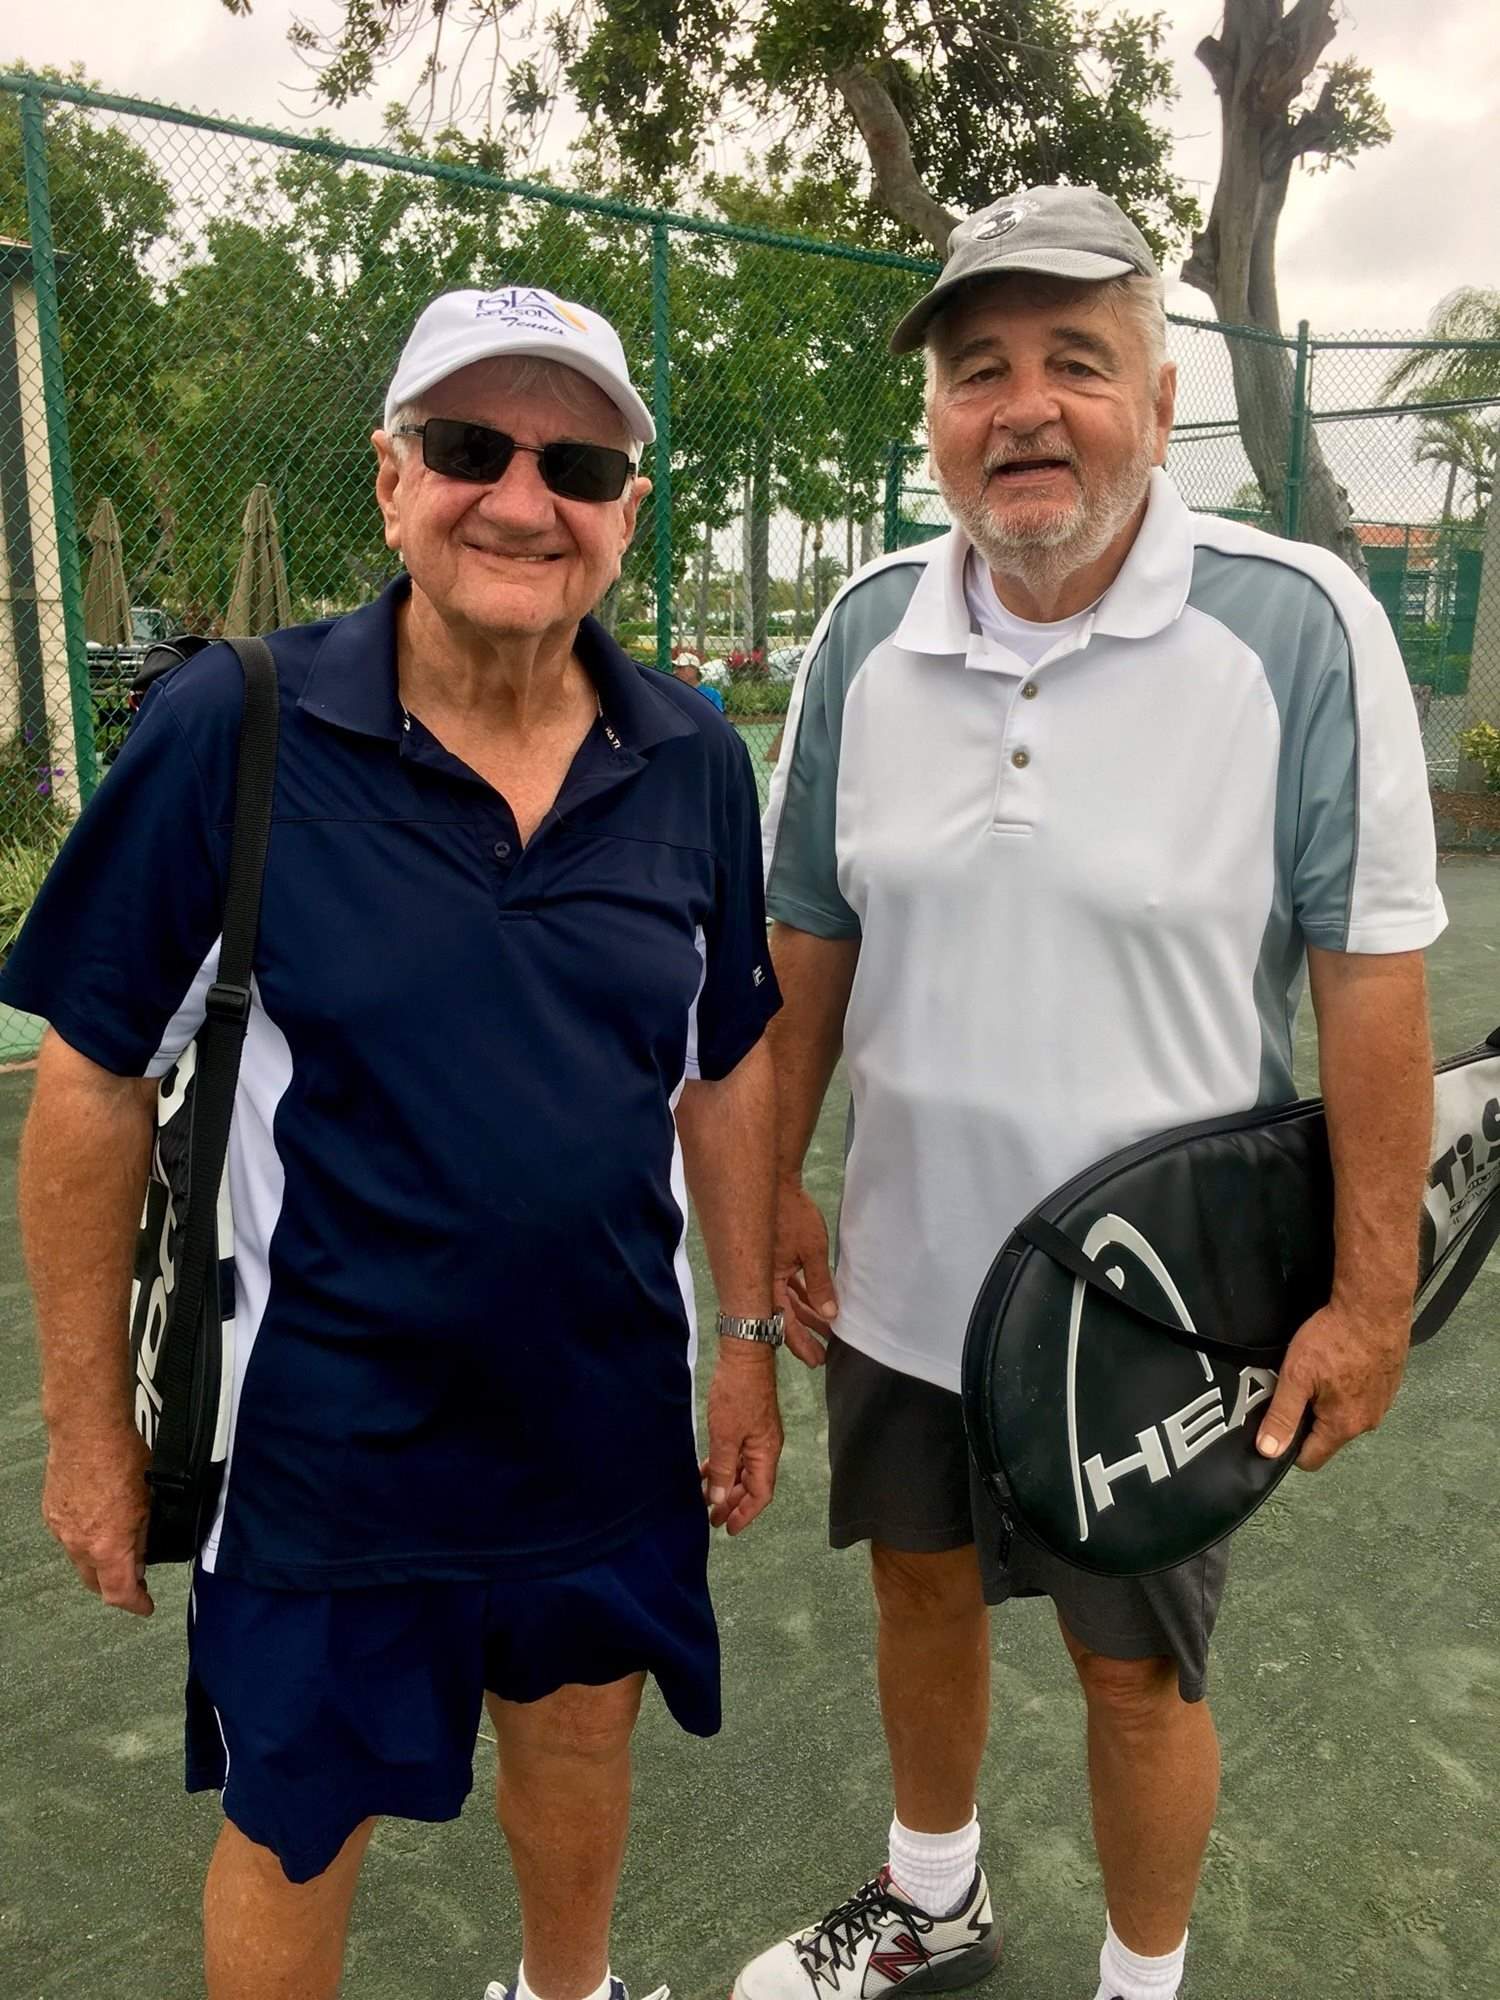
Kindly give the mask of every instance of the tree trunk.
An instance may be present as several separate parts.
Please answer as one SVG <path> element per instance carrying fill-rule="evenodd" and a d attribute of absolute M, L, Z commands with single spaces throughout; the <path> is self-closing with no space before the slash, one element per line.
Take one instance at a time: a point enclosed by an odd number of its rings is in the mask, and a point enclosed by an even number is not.
<path fill-rule="evenodd" d="M 846 550 L 845 573 L 846 579 L 854 573 L 855 525 L 854 515 L 852 509 L 846 516 Z"/>
<path fill-rule="evenodd" d="M 916 171 L 907 127 L 888 92 L 866 67 L 856 64 L 830 70 L 829 79 L 854 117 L 869 154 L 876 197 L 889 214 L 928 240 L 939 257 L 945 257 L 949 235 L 959 218 L 930 196 Z"/>
<path fill-rule="evenodd" d="M 751 476 L 747 475 L 743 481 L 741 499 L 741 571 L 743 598 L 744 624 L 739 636 L 747 653 L 752 643 L 750 635 L 753 618 L 751 595 L 751 580 L 753 568 L 753 484 Z"/>
<path fill-rule="evenodd" d="M 769 589 L 769 539 L 771 516 L 772 483 L 771 449 L 768 441 L 757 453 L 752 476 L 750 554 L 751 648 L 765 655 L 768 645 Z"/>
<path fill-rule="evenodd" d="M 799 640 L 802 636 L 807 545 L 807 523 L 803 520 L 799 525 L 799 551 L 794 603 L 793 640 Z"/>
<path fill-rule="evenodd" d="M 1327 86 L 1315 107 L 1293 115 L 1292 107 L 1336 30 L 1334 0 L 1299 0 L 1284 18 L 1282 0 L 1226 0 L 1223 33 L 1201 42 L 1196 53 L 1208 69 L 1221 103 L 1223 136 L 1220 170 L 1208 226 L 1196 238 L 1182 273 L 1184 281 L 1209 295 L 1219 321 L 1283 335 L 1275 275 L 1276 237 L 1293 166 L 1297 158 L 1326 148 L 1334 131 L 1334 106 Z M 1292 429 L 1295 368 L 1289 347 L 1227 337 L 1242 442 L 1274 520 L 1284 520 Z M 1305 425 L 1297 536 L 1334 551 L 1363 579 L 1367 569 L 1347 498 L 1323 454 L 1314 424 Z"/>
<path fill-rule="evenodd" d="M 814 525 L 812 574 L 813 578 L 813 616 L 815 624 L 821 618 L 825 605 L 824 601 L 825 575 L 823 564 L 823 542 L 824 524 L 820 518 Z"/>
<path fill-rule="evenodd" d="M 860 543 L 859 556 L 861 568 L 872 561 L 876 555 L 878 537 L 883 523 L 877 518 L 873 517 L 860 523 Z"/>
<path fill-rule="evenodd" d="M 1464 730 L 1500 716 L 1500 500 L 1492 498 L 1486 517 L 1480 585 L 1464 715 Z M 1483 790 L 1485 782 L 1483 769 L 1474 759 L 1459 758 L 1457 788 L 1467 791 Z"/>
<path fill-rule="evenodd" d="M 1456 457 L 1448 465 L 1448 476 L 1441 519 L 1441 526 L 1445 531 L 1452 518 L 1453 504 L 1460 467 Z"/>
<path fill-rule="evenodd" d="M 707 657 L 707 635 L 712 558 L 712 531 L 706 523 L 703 530 L 703 540 L 700 554 L 695 613 L 695 630 L 696 650 L 701 660 Z"/>

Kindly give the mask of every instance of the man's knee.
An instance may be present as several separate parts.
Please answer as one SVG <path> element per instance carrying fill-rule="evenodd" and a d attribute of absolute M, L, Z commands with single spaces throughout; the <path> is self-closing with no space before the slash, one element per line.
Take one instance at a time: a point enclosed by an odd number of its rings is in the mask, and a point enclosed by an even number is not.
<path fill-rule="evenodd" d="M 1165 1715 L 1181 1706 L 1176 1660 L 1165 1656 L 1130 1659 L 1113 1658 L 1089 1649 L 1064 1630 L 1064 1636 L 1093 1719 L 1125 1732 L 1156 1727 Z"/>
<path fill-rule="evenodd" d="M 882 1622 L 932 1624 L 984 1617 L 985 1607 L 976 1550 L 972 1545 L 955 1550 L 930 1553 L 917 1553 L 895 1550 L 877 1543 L 871 1547 L 872 1572 L 876 1599 Z"/>
<path fill-rule="evenodd" d="M 490 1696 L 489 1705 L 502 1757 L 515 1755 L 565 1759 L 590 1764 L 607 1763 L 627 1750 L 640 1708 L 644 1676 L 636 1676 L 600 1687 L 570 1684 L 535 1702 L 517 1703 Z"/>

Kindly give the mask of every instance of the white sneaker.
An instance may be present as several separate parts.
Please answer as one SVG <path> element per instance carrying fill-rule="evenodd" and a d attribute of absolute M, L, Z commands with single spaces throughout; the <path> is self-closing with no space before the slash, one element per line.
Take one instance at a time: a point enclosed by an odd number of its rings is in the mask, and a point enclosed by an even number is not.
<path fill-rule="evenodd" d="M 1000 1960 L 1001 1936 L 993 1917 L 985 1875 L 978 1869 L 963 1907 L 947 1918 L 932 1918 L 895 1893 L 886 1868 L 875 1879 L 820 1921 L 775 1945 L 745 1966 L 734 1985 L 732 2000 L 876 2000 L 901 1988 L 902 1994 L 928 1994 L 964 1987 L 986 1976 Z"/>

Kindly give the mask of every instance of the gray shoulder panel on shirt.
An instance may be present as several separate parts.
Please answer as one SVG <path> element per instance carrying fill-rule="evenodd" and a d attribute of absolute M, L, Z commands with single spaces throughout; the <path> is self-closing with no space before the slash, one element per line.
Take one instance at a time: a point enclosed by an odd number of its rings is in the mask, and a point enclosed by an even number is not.
<path fill-rule="evenodd" d="M 886 563 L 852 582 L 835 603 L 806 672 L 776 818 L 768 827 L 767 908 L 773 917 L 823 936 L 858 936 L 860 924 L 837 890 L 836 797 L 844 708 L 850 686 L 870 655 L 893 634 L 903 618 L 926 564 L 920 557 Z"/>
<path fill-rule="evenodd" d="M 1358 724 L 1353 646 L 1336 602 L 1313 575 L 1272 553 L 1228 551 L 1198 546 L 1187 605 L 1221 625 L 1255 653 L 1277 707 L 1281 733 L 1274 821 L 1275 864 L 1273 900 L 1255 973 L 1255 997 L 1263 1035 L 1259 1103 L 1276 1103 L 1293 1095 L 1291 1066 L 1293 1021 L 1301 989 L 1309 911 L 1323 913 L 1314 943 L 1340 949 L 1347 938 L 1358 848 Z"/>

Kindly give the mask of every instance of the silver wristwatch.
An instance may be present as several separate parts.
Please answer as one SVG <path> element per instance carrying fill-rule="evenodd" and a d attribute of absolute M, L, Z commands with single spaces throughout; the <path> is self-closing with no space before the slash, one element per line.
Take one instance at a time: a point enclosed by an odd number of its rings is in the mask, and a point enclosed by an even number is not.
<path fill-rule="evenodd" d="M 768 1316 L 748 1318 L 719 1312 L 717 1322 L 717 1331 L 720 1338 L 729 1337 L 764 1344 L 777 1349 L 784 1344 L 784 1315 L 779 1311 Z"/>

